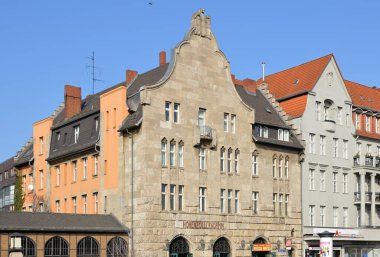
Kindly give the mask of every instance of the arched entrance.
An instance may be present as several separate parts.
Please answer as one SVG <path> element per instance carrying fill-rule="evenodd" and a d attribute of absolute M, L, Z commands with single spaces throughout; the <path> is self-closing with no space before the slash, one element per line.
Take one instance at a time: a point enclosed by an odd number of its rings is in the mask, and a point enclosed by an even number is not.
<path fill-rule="evenodd" d="M 230 246 L 228 241 L 226 238 L 222 237 L 223 238 L 219 238 L 215 243 L 213 247 L 213 257 L 230 257 Z"/>
<path fill-rule="evenodd" d="M 170 243 L 169 252 L 169 256 L 172 257 L 190 257 L 193 255 L 190 253 L 189 246 L 189 245 L 186 239 L 182 237 L 177 237 Z"/>
<path fill-rule="evenodd" d="M 268 241 L 261 237 L 260 237 L 253 241 L 252 248 L 252 257 L 267 257 L 271 256 L 270 252 L 272 247 L 272 245 L 267 242 Z"/>

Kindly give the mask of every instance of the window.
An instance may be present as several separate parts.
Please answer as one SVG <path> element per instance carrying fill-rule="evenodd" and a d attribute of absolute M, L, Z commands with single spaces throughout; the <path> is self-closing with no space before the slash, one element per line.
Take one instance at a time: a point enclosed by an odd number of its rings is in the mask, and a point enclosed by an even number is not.
<path fill-rule="evenodd" d="M 371 144 L 367 144 L 366 149 L 366 154 L 371 154 L 371 146 L 372 148 Z"/>
<path fill-rule="evenodd" d="M 40 189 L 43 189 L 44 183 L 44 175 L 43 170 L 41 170 L 39 171 L 40 179 Z"/>
<path fill-rule="evenodd" d="M 314 221 L 315 211 L 315 206 L 313 205 L 309 205 L 309 224 L 310 226 L 314 226 L 315 225 Z"/>
<path fill-rule="evenodd" d="M 178 190 L 178 210 L 181 211 L 183 210 L 183 202 L 184 196 L 183 198 L 184 191 L 184 187 L 183 185 L 179 185 Z"/>
<path fill-rule="evenodd" d="M 236 129 L 236 116 L 235 114 L 231 114 L 231 132 L 234 133 L 235 133 Z"/>
<path fill-rule="evenodd" d="M 173 117 L 174 123 L 179 123 L 180 121 L 180 104 L 176 103 L 174 103 L 174 113 Z"/>
<path fill-rule="evenodd" d="M 36 255 L 36 249 L 34 241 L 28 237 L 24 236 L 22 236 L 21 239 L 21 251 L 23 256 L 28 257 L 35 257 Z M 30 205 L 29 207 L 31 207 Z"/>
<path fill-rule="evenodd" d="M 258 162 L 258 157 L 254 152 L 252 155 L 252 175 L 255 176 L 259 175 L 258 168 L 259 163 Z"/>
<path fill-rule="evenodd" d="M 200 108 L 198 112 L 198 126 L 200 127 L 204 127 L 206 123 L 205 124 L 205 120 L 206 110 L 202 108 Z"/>
<path fill-rule="evenodd" d="M 46 242 L 44 250 L 44 257 L 68 257 L 69 255 L 69 249 L 67 241 L 62 238 L 58 236 L 54 236 L 56 237 L 53 237 Z"/>
<path fill-rule="evenodd" d="M 314 181 L 315 170 L 313 169 L 309 169 L 309 190 L 315 190 L 315 186 Z"/>
<path fill-rule="evenodd" d="M 355 127 L 356 129 L 360 129 L 360 121 L 361 115 L 357 113 L 355 113 Z"/>
<path fill-rule="evenodd" d="M 98 155 L 94 155 L 94 176 L 97 176 L 98 174 Z"/>
<path fill-rule="evenodd" d="M 79 134 L 79 126 L 75 126 L 74 129 L 74 143 L 77 143 L 78 142 Z"/>
<path fill-rule="evenodd" d="M 40 144 L 40 154 L 42 155 L 44 151 L 44 141 L 43 137 L 41 137 L 39 138 Z"/>
<path fill-rule="evenodd" d="M 204 187 L 200 187 L 199 190 L 199 200 L 200 212 L 205 212 L 206 210 L 206 188 Z"/>
<path fill-rule="evenodd" d="M 108 241 L 106 253 L 107 251 L 107 257 L 127 257 L 128 255 L 128 246 L 126 241 L 120 237 L 114 237 L 109 242 Z"/>
<path fill-rule="evenodd" d="M 284 130 L 284 139 L 283 140 L 287 142 L 289 142 L 289 131 L 288 130 Z"/>
<path fill-rule="evenodd" d="M 225 213 L 225 189 L 221 189 L 220 192 L 220 213 L 223 213 L 221 214 Z"/>
<path fill-rule="evenodd" d="M 285 216 L 288 216 L 289 214 L 289 194 L 286 194 L 285 197 Z"/>
<path fill-rule="evenodd" d="M 346 126 L 349 127 L 350 125 L 350 121 L 351 123 L 350 118 L 350 114 L 346 114 Z"/>
<path fill-rule="evenodd" d="M 178 164 L 180 168 L 183 168 L 184 166 L 184 143 L 181 141 L 180 140 L 178 147 Z"/>
<path fill-rule="evenodd" d="M 283 160 L 281 157 L 279 160 L 279 178 L 282 178 L 283 176 Z"/>
<path fill-rule="evenodd" d="M 83 210 L 83 214 L 86 214 L 87 212 L 87 195 L 82 195 Z"/>
<path fill-rule="evenodd" d="M 55 202 L 56 209 L 56 213 L 60 213 L 60 202 L 61 201 L 57 200 Z"/>
<path fill-rule="evenodd" d="M 77 213 L 77 197 L 72 197 L 72 207 L 73 213 Z"/>
<path fill-rule="evenodd" d="M 225 159 L 225 149 L 223 146 L 220 150 L 220 171 L 223 172 L 225 171 L 224 163 Z"/>
<path fill-rule="evenodd" d="M 94 192 L 96 193 L 93 193 L 94 205 L 94 213 L 97 214 L 98 214 L 98 192 Z"/>
<path fill-rule="evenodd" d="M 60 184 L 60 167 L 58 166 L 56 166 L 56 186 L 59 186 Z"/>
<path fill-rule="evenodd" d="M 73 169 L 73 176 L 72 180 L 74 183 L 77 179 L 77 161 L 73 161 L 72 163 Z"/>
<path fill-rule="evenodd" d="M 326 137 L 321 135 L 320 138 L 320 154 L 322 155 L 326 155 Z"/>
<path fill-rule="evenodd" d="M 356 144 L 356 149 L 357 155 L 361 155 L 362 153 L 361 148 L 361 144 L 362 143 L 358 142 Z"/>
<path fill-rule="evenodd" d="M 273 158 L 272 168 L 273 174 L 274 179 L 276 176 L 277 163 L 277 159 L 275 158 Z"/>
<path fill-rule="evenodd" d="M 262 137 L 263 135 L 263 130 L 261 125 L 256 125 L 258 126 L 255 126 L 256 135 L 259 137 Z"/>
<path fill-rule="evenodd" d="M 175 141 L 172 140 L 170 143 L 170 166 L 173 167 L 175 166 Z"/>
<path fill-rule="evenodd" d="M 167 185 L 166 184 L 162 184 L 161 187 L 161 204 L 162 210 L 166 210 L 166 189 Z"/>
<path fill-rule="evenodd" d="M 26 181 L 26 175 L 23 175 L 22 178 L 23 190 L 24 194 L 25 194 L 27 190 Z"/>
<path fill-rule="evenodd" d="M 284 130 L 282 129 L 278 129 L 278 140 L 279 140 L 283 141 L 284 139 Z"/>
<path fill-rule="evenodd" d="M 282 209 L 283 205 L 282 207 L 283 201 L 283 194 L 279 194 L 279 215 L 282 216 Z"/>
<path fill-rule="evenodd" d="M 338 140 L 337 138 L 333 138 L 333 157 L 336 158 L 338 157 Z"/>
<path fill-rule="evenodd" d="M 264 126 L 263 129 L 263 136 L 264 138 L 268 138 L 268 132 L 269 130 L 267 129 L 269 128 Z"/>
<path fill-rule="evenodd" d="M 343 157 L 344 159 L 348 159 L 348 140 L 343 140 Z"/>
<path fill-rule="evenodd" d="M 338 107 L 337 110 L 337 123 L 340 125 L 342 125 L 342 107 Z"/>
<path fill-rule="evenodd" d="M 380 118 L 375 118 L 375 127 L 376 133 L 378 133 L 379 135 L 380 131 Z"/>
<path fill-rule="evenodd" d="M 175 190 L 176 186 L 174 185 L 170 185 L 170 209 L 171 211 L 175 210 Z"/>
<path fill-rule="evenodd" d="M 257 214 L 258 212 L 258 205 L 259 193 L 257 192 L 252 192 L 252 210 L 253 214 Z"/>
<path fill-rule="evenodd" d="M 227 167 L 228 173 L 231 173 L 232 170 L 231 165 L 232 159 L 231 161 L 232 157 L 232 148 L 230 148 L 228 149 L 227 160 Z"/>
<path fill-rule="evenodd" d="M 223 121 L 224 128 L 224 132 L 228 132 L 228 124 L 229 114 L 228 113 L 224 113 L 224 123 Z"/>
<path fill-rule="evenodd" d="M 100 256 L 99 245 L 97 241 L 94 238 L 90 237 L 85 237 L 78 242 L 77 251 L 77 257 L 98 257 Z"/>
<path fill-rule="evenodd" d="M 333 225 L 334 227 L 338 227 L 338 207 L 333 207 Z"/>
<path fill-rule="evenodd" d="M 200 170 L 205 170 L 206 168 L 206 155 L 205 150 L 204 148 L 200 148 L 199 151 L 199 166 Z"/>
<path fill-rule="evenodd" d="M 236 149 L 235 152 L 235 173 L 237 174 L 239 171 L 239 157 L 240 153 L 239 149 Z"/>
<path fill-rule="evenodd" d="M 337 181 L 338 174 L 337 172 L 333 172 L 333 191 L 334 193 L 338 192 Z"/>
<path fill-rule="evenodd" d="M 230 215 L 232 212 L 232 195 L 233 191 L 234 190 L 228 189 L 228 197 L 227 210 Z"/>
<path fill-rule="evenodd" d="M 315 134 L 309 134 L 309 153 L 315 154 L 316 153 L 315 148 Z"/>
<path fill-rule="evenodd" d="M 239 190 L 235 190 L 235 214 L 239 213 L 239 196 L 240 192 Z"/>
<path fill-rule="evenodd" d="M 288 178 L 289 178 L 289 160 L 287 157 L 285 160 L 285 177 Z"/>
<path fill-rule="evenodd" d="M 85 157 L 86 158 L 82 158 L 83 168 L 83 179 L 86 179 L 87 177 L 87 158 Z"/>
<path fill-rule="evenodd" d="M 276 215 L 276 206 L 277 202 L 276 204 L 277 200 L 277 194 L 273 194 L 273 214 Z"/>
<path fill-rule="evenodd" d="M 348 193 L 348 175 L 347 173 L 343 173 L 343 193 L 346 194 Z"/>
<path fill-rule="evenodd" d="M 95 131 L 98 131 L 99 129 L 99 118 L 95 118 Z"/>
<path fill-rule="evenodd" d="M 161 164 L 162 166 L 166 166 L 167 164 L 166 157 L 166 153 L 167 143 L 166 139 L 163 139 L 161 142 Z"/>
<path fill-rule="evenodd" d="M 166 122 L 170 122 L 170 114 L 171 106 L 171 102 L 165 102 L 165 120 Z"/>
<path fill-rule="evenodd" d="M 369 132 L 371 131 L 371 117 L 366 115 L 365 117 L 366 127 L 366 131 Z"/>
<path fill-rule="evenodd" d="M 319 120 L 317 121 L 321 120 L 321 102 L 319 102 L 317 101 L 315 105 L 316 120 Z"/>
<path fill-rule="evenodd" d="M 343 227 L 348 227 L 348 209 L 347 207 L 343 207 Z"/>
<path fill-rule="evenodd" d="M 323 227 L 326 225 L 325 220 L 325 216 L 326 218 L 325 214 L 326 208 L 325 206 L 320 206 L 320 216 L 321 226 Z"/>
<path fill-rule="evenodd" d="M 320 191 L 326 191 L 325 182 L 325 170 L 320 170 Z"/>

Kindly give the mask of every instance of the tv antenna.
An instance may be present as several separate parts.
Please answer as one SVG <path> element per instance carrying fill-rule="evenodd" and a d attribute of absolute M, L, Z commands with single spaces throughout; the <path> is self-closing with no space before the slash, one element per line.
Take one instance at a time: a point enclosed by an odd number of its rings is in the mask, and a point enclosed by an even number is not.
<path fill-rule="evenodd" d="M 93 50 L 92 55 L 93 56 L 87 57 L 87 58 L 91 60 L 92 64 L 86 67 L 91 68 L 92 82 L 92 92 L 94 95 L 95 87 L 95 82 L 100 81 L 104 81 L 102 80 L 101 80 L 96 77 L 95 69 L 98 68 L 95 65 L 95 55 Z"/>

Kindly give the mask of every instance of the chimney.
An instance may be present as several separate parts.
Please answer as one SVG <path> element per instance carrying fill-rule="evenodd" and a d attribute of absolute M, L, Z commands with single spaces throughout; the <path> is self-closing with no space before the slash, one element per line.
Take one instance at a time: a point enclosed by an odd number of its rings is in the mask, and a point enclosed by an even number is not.
<path fill-rule="evenodd" d="M 159 54 L 159 66 L 161 66 L 165 64 L 166 64 L 166 53 L 165 51 L 161 51 Z"/>
<path fill-rule="evenodd" d="M 65 119 L 71 118 L 72 117 L 77 114 L 81 111 L 81 89 L 82 88 L 69 85 L 65 85 L 64 90 L 65 110 Z"/>
<path fill-rule="evenodd" d="M 131 70 L 126 70 L 126 84 L 128 85 L 137 77 L 138 73 L 137 71 Z"/>

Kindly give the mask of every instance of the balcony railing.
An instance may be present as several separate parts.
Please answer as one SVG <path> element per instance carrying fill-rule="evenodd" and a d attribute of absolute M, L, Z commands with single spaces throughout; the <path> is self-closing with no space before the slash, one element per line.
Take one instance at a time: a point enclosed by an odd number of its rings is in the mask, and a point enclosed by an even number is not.
<path fill-rule="evenodd" d="M 335 121 L 326 119 L 325 121 L 324 119 L 324 124 L 325 130 L 331 132 L 335 132 Z"/>
<path fill-rule="evenodd" d="M 360 202 L 361 198 L 361 196 L 360 192 L 354 192 L 354 202 Z"/>
<path fill-rule="evenodd" d="M 375 193 L 375 203 L 380 203 L 380 193 Z"/>
<path fill-rule="evenodd" d="M 372 192 L 365 192 L 365 202 L 371 202 L 372 196 Z"/>
<path fill-rule="evenodd" d="M 364 197 L 365 199 L 364 200 L 365 202 L 369 202 L 370 204 L 372 197 L 372 192 L 365 192 Z M 354 202 L 357 203 L 361 201 L 361 193 L 359 192 L 354 192 Z M 379 196 L 379 201 L 380 199 L 380 194 Z"/>
<path fill-rule="evenodd" d="M 211 127 L 207 126 L 199 126 L 200 134 L 200 138 L 204 140 L 212 140 L 213 138 L 213 129 Z"/>
<path fill-rule="evenodd" d="M 373 157 L 369 156 L 366 156 L 365 161 L 365 165 L 368 166 L 373 167 L 373 162 L 374 164 L 373 160 Z"/>

